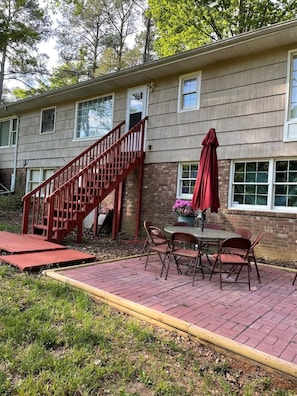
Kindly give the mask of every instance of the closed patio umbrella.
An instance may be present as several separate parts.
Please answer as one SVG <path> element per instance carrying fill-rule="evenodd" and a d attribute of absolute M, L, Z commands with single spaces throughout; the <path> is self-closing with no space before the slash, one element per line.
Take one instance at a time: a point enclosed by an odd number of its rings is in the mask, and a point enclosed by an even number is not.
<path fill-rule="evenodd" d="M 208 208 L 213 212 L 217 212 L 220 204 L 218 193 L 218 166 L 216 149 L 219 146 L 216 134 L 215 129 L 211 127 L 202 142 L 203 147 L 201 153 L 200 158 L 197 178 L 195 183 L 192 201 L 192 207 L 196 210 L 200 209 L 202 212 L 202 224 L 201 228 L 203 232 L 206 211 Z"/>

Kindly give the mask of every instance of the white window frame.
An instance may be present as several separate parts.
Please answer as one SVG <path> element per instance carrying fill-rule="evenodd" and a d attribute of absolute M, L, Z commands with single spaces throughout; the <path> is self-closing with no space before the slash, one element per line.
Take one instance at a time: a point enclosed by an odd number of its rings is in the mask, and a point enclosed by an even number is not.
<path fill-rule="evenodd" d="M 88 140 L 93 139 L 97 139 L 103 136 L 111 130 L 113 125 L 113 115 L 114 101 L 114 97 L 113 93 L 109 93 L 101 96 L 90 98 L 86 100 L 77 102 L 76 105 L 75 119 L 74 138 L 75 141 Z M 85 104 L 90 103 L 90 104 L 94 101 L 96 101 L 105 98 L 110 98 L 111 102 L 110 116 L 110 120 L 108 120 L 109 124 L 105 131 L 103 129 L 102 133 L 96 134 L 92 133 L 90 134 L 88 130 L 88 135 L 82 136 L 78 136 L 79 119 L 80 115 L 80 111 L 79 106 Z"/>
<path fill-rule="evenodd" d="M 297 65 L 297 49 L 288 52 L 287 69 L 286 95 L 285 121 L 284 124 L 284 134 L 283 139 L 285 142 L 290 141 L 297 141 L 297 104 L 296 107 L 296 112 L 295 117 L 292 117 L 291 112 L 292 90 L 292 83 L 293 63 L 294 57 L 296 60 L 296 67 Z M 297 96 L 297 81 L 294 91 L 296 96 Z M 297 68 L 294 74 L 297 75 Z M 296 99 L 297 102 L 297 97 Z"/>
<path fill-rule="evenodd" d="M 35 168 L 27 168 L 26 187 L 26 193 L 30 192 L 31 191 L 38 186 L 47 179 L 54 174 L 55 170 L 54 168 L 46 168 L 48 167 L 42 168 L 38 168 L 33 167 Z M 37 176 L 37 177 L 33 179 L 32 177 L 33 173 Z"/>
<path fill-rule="evenodd" d="M 184 178 L 182 177 L 183 173 L 183 166 L 189 166 L 194 168 L 197 167 L 197 172 L 198 174 L 198 163 L 196 162 L 182 162 L 184 163 L 179 163 L 178 169 L 177 184 L 177 197 L 175 198 L 188 199 L 192 199 L 193 193 L 183 193 L 182 188 L 182 182 L 185 181 L 189 181 L 190 185 L 189 187 L 192 191 L 194 188 L 197 177 L 197 174 L 192 177 L 191 178 L 191 174 L 189 178 Z"/>
<path fill-rule="evenodd" d="M 276 169 L 276 165 L 277 161 L 297 161 L 297 158 L 293 158 L 281 158 L 259 159 L 237 160 L 231 162 L 230 170 L 228 204 L 229 209 L 236 209 L 250 211 L 267 211 L 274 212 L 293 213 L 297 213 L 297 206 L 274 206 L 275 190 L 277 185 L 280 184 L 292 185 L 297 187 L 297 183 L 278 183 L 275 181 Z M 268 162 L 268 178 L 267 183 L 255 183 L 258 184 L 267 184 L 268 188 L 267 195 L 267 205 L 256 205 L 238 204 L 233 202 L 233 195 L 235 183 L 234 180 L 234 172 L 236 163 L 241 163 L 264 162 Z"/>
<path fill-rule="evenodd" d="M 55 132 L 56 118 L 56 107 L 49 107 L 41 110 L 40 123 L 40 134 L 44 134 L 51 133 Z M 46 111 L 50 111 L 48 110 L 53 110 L 54 117 L 53 122 L 52 128 L 51 130 L 47 130 L 43 131 L 44 115 Z"/>
<path fill-rule="evenodd" d="M 179 78 L 178 99 L 178 112 L 183 112 L 196 110 L 200 108 L 201 83 L 201 78 L 202 74 L 201 70 L 196 72 L 180 76 Z M 194 105 L 185 107 L 183 106 L 185 96 L 190 94 L 192 95 L 196 95 L 196 101 Z M 185 83 L 191 80 L 196 80 L 196 82 L 195 86 L 192 91 L 189 91 L 185 92 Z"/>
<path fill-rule="evenodd" d="M 1 118 L 0 123 L 10 122 L 9 123 L 8 140 L 7 145 L 0 145 L 0 148 L 14 147 L 16 144 L 16 139 L 18 127 L 18 118 L 16 117 L 9 117 L 11 118 L 2 119 Z"/>

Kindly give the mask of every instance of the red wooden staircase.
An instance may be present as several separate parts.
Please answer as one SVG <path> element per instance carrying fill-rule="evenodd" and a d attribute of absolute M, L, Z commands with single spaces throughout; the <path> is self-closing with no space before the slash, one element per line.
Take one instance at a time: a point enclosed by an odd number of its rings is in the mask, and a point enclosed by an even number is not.
<path fill-rule="evenodd" d="M 73 230 L 82 226 L 83 219 L 97 207 L 101 201 L 115 189 L 136 167 L 143 166 L 144 156 L 144 135 L 147 116 L 126 133 L 122 135 L 123 122 L 75 158 L 36 188 L 23 197 L 23 218 L 22 233 L 43 235 L 45 240 L 60 243 Z"/>

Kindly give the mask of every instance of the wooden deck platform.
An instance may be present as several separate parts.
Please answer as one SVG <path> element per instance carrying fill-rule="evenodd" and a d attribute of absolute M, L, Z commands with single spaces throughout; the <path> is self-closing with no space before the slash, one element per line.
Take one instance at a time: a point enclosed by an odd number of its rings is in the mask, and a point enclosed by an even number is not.
<path fill-rule="evenodd" d="M 37 270 L 52 267 L 62 267 L 68 265 L 87 263 L 94 262 L 96 258 L 95 256 L 71 249 L 67 249 L 67 247 L 62 245 L 46 241 L 42 238 L 34 236 L 15 234 L 4 231 L 0 231 L 0 262 L 14 266 L 21 270 Z"/>

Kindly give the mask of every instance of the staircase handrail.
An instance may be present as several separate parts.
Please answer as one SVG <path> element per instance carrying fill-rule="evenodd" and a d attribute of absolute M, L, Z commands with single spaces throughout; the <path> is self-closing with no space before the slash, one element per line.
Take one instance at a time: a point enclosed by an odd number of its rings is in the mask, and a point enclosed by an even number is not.
<path fill-rule="evenodd" d="M 93 159 L 89 156 L 90 162 L 83 167 L 75 168 L 76 172 L 73 174 L 68 173 L 68 179 L 58 186 L 53 189 L 48 187 L 44 194 L 40 194 L 42 187 L 51 186 L 52 177 L 24 197 L 30 203 L 30 199 L 34 194 L 34 190 L 37 195 L 33 201 L 32 216 L 32 227 L 36 224 L 41 224 L 42 220 L 45 216 L 48 218 L 48 230 L 53 229 L 53 222 L 54 216 L 57 223 L 61 224 L 66 221 L 71 224 L 80 217 L 80 222 L 92 210 L 91 205 L 87 204 L 79 215 L 77 210 L 73 210 L 70 201 L 71 197 L 76 195 L 79 202 L 85 202 L 92 196 L 94 205 L 99 203 L 98 198 L 101 193 L 101 200 L 114 188 L 122 176 L 119 172 L 123 172 L 134 164 L 137 158 L 143 159 L 144 147 L 144 136 L 147 117 L 146 117 L 123 135 L 119 137 L 116 141 Z M 80 192 L 79 186 L 85 186 L 99 175 L 98 169 L 105 169 L 101 176 L 103 181 L 95 183 L 91 191 Z M 23 223 L 23 233 L 28 233 L 28 219 L 26 224 Z M 67 220 L 61 215 L 65 209 L 69 208 Z M 90 148 L 96 146 L 96 143 L 81 154 L 90 153 Z M 68 167 L 76 163 L 78 157 L 68 164 Z M 108 184 L 104 185 L 104 176 L 109 178 Z M 124 123 L 123 122 L 108 135 L 118 128 L 120 129 Z M 27 203 L 27 210 L 29 215 L 29 206 Z"/>
<path fill-rule="evenodd" d="M 33 210 L 40 207 L 40 200 L 45 199 L 60 186 L 62 185 L 70 178 L 89 163 L 92 158 L 96 158 L 100 153 L 105 151 L 106 149 L 117 141 L 121 135 L 121 130 L 126 121 L 122 121 L 109 132 L 83 151 L 76 157 L 70 161 L 39 185 L 22 197 L 23 205 L 23 222 L 22 233 L 28 233 L 28 224 L 31 198 L 35 196 L 38 202 L 33 203 Z M 37 213 L 36 216 L 41 216 L 42 214 Z"/>
<path fill-rule="evenodd" d="M 92 149 L 99 148 L 98 152 L 104 152 L 107 146 L 108 147 L 116 142 L 120 136 L 121 132 L 121 127 L 126 123 L 123 121 L 115 127 L 107 134 L 98 140 L 82 152 L 76 157 L 70 161 L 65 165 L 61 168 L 56 171 L 53 175 L 48 178 L 32 190 L 23 196 L 23 202 L 29 197 L 36 194 L 40 190 L 46 185 L 51 183 L 55 179 L 63 173 L 82 158 L 87 158 L 87 154 L 91 153 Z M 116 136 L 115 132 L 118 132 L 118 137 L 112 139 L 113 143 L 106 144 L 109 138 Z M 76 166 L 75 168 L 82 169 L 82 164 L 79 164 L 79 167 Z M 86 162 L 84 166 L 90 162 Z"/>
<path fill-rule="evenodd" d="M 93 160 L 87 165 L 77 173 L 69 179 L 59 187 L 52 193 L 46 198 L 49 200 L 57 193 L 63 190 L 69 184 L 74 182 L 80 178 L 86 171 L 95 167 L 100 161 L 102 159 L 115 150 L 114 149 L 119 147 L 128 137 L 132 136 L 133 133 L 138 132 L 144 132 L 144 128 L 138 131 L 139 126 L 144 127 L 144 124 L 148 117 L 146 117 L 143 119 L 118 139 L 115 143 Z M 144 133 L 141 133 L 141 140 L 139 144 L 139 150 L 135 151 L 131 151 L 136 157 L 140 157 L 140 153 L 143 153 L 144 139 Z M 129 144 L 132 146 L 133 148 L 133 144 Z"/>

